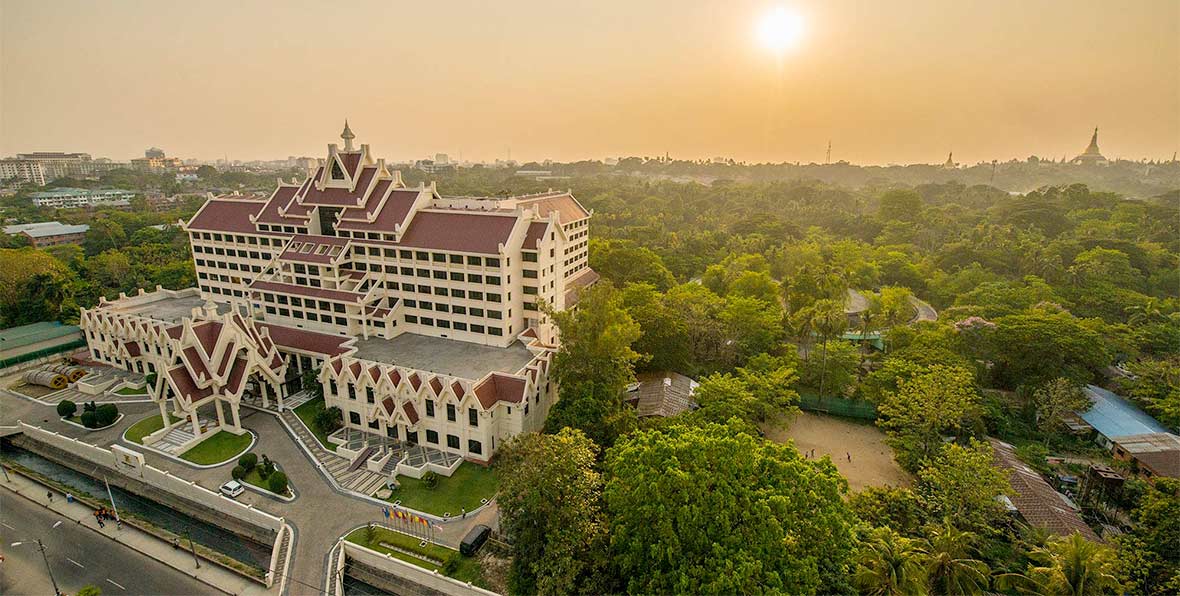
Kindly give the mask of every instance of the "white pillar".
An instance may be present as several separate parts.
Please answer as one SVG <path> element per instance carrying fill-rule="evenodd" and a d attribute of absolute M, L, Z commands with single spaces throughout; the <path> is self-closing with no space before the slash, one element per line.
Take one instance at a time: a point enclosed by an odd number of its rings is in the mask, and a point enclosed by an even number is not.
<path fill-rule="evenodd" d="M 202 434 L 200 429 L 197 408 L 194 408 L 190 413 L 190 419 L 193 426 L 193 432 L 194 436 L 199 438 Z"/>
<path fill-rule="evenodd" d="M 263 406 L 265 408 L 269 407 L 268 390 L 269 382 L 264 379 L 260 379 L 259 385 L 262 398 Z"/>
<path fill-rule="evenodd" d="M 237 432 L 241 432 L 242 430 L 240 422 L 239 408 L 239 404 L 235 403 L 231 403 L 230 406 L 233 423 L 233 427 Z"/>
<path fill-rule="evenodd" d="M 169 428 L 171 425 L 169 416 L 166 409 L 166 405 L 165 400 L 160 400 L 159 405 L 161 418 L 163 422 L 164 428 Z"/>
<path fill-rule="evenodd" d="M 225 425 L 225 419 L 221 400 L 215 398 L 214 403 L 219 427 Z"/>

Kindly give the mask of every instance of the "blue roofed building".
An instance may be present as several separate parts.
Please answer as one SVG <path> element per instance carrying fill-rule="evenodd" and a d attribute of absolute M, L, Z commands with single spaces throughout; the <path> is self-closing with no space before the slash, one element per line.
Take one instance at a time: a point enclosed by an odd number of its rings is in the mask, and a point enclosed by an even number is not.
<path fill-rule="evenodd" d="M 1100 387 L 1089 385 L 1084 390 L 1093 404 L 1087 412 L 1078 412 L 1082 420 L 1096 432 L 1096 442 L 1111 450 L 1117 459 L 1134 462 L 1139 472 L 1148 477 L 1161 476 L 1180 477 L 1180 437 L 1172 433 L 1168 428 L 1125 398 Z"/>

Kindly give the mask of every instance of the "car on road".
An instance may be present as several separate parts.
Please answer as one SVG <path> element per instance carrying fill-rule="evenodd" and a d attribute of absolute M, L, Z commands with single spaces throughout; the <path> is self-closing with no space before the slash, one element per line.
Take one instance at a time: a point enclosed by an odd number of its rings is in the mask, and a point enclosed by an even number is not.
<path fill-rule="evenodd" d="M 230 498 L 235 498 L 244 492 L 244 487 L 238 480 L 231 480 L 221 485 L 219 489 L 222 494 Z"/>

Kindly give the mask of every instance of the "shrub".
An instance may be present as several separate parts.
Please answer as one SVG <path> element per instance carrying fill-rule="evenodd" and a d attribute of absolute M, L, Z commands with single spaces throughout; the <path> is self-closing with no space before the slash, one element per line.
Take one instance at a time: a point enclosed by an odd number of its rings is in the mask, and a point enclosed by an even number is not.
<path fill-rule="evenodd" d="M 337 407 L 333 407 L 318 411 L 313 419 L 313 423 L 322 433 L 329 434 L 340 428 L 343 424 L 342 411 Z"/>
<path fill-rule="evenodd" d="M 428 471 L 422 476 L 422 480 L 428 489 L 433 489 L 437 487 L 439 481 L 438 476 L 434 471 Z"/>
<path fill-rule="evenodd" d="M 262 459 L 262 463 L 258 470 L 260 478 L 267 479 L 275 470 L 275 465 L 266 454 L 263 454 Z"/>
<path fill-rule="evenodd" d="M 117 419 L 119 414 L 117 405 L 108 403 L 99 406 L 95 412 L 98 425 L 101 426 L 106 426 L 112 424 Z"/>
<path fill-rule="evenodd" d="M 257 455 L 252 453 L 246 453 L 239 458 L 238 461 L 239 466 L 243 468 L 247 473 L 257 465 L 258 459 Z"/>
<path fill-rule="evenodd" d="M 288 480 L 285 474 L 281 471 L 274 471 L 269 477 L 267 481 L 268 486 L 271 492 L 282 495 L 286 493 L 288 485 Z"/>
<path fill-rule="evenodd" d="M 73 402 L 68 400 L 64 400 L 58 403 L 56 410 L 59 417 L 67 418 L 73 416 L 77 410 L 77 405 Z"/>
<path fill-rule="evenodd" d="M 80 416 L 82 424 L 87 428 L 95 428 L 98 426 L 96 413 L 92 411 L 84 411 Z"/>
<path fill-rule="evenodd" d="M 83 408 L 83 412 L 92 412 L 96 411 L 97 407 L 96 408 L 96 404 L 92 399 L 92 401 L 84 403 Z"/>
<path fill-rule="evenodd" d="M 246 475 L 247 471 L 242 465 L 238 465 L 231 470 L 231 474 L 232 478 L 236 480 L 240 480 Z"/>

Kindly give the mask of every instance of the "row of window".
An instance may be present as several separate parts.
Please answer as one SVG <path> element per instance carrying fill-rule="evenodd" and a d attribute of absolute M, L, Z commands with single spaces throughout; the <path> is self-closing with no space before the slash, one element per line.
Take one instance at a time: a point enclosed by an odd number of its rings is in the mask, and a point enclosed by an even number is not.
<path fill-rule="evenodd" d="M 487 334 L 494 336 L 503 336 L 504 330 L 499 327 L 486 327 L 480 324 L 470 324 L 458 321 L 453 322 L 445 319 L 437 319 L 430 317 L 411 315 L 408 314 L 403 317 L 407 323 L 418 324 L 446 329 L 453 329 L 459 331 L 469 331 L 473 333 Z M 511 324 L 508 329 L 508 333 L 511 334 L 512 330 Z"/>
<path fill-rule="evenodd" d="M 497 268 L 501 267 L 501 259 L 497 257 L 485 257 L 447 253 L 432 252 L 376 247 L 354 246 L 352 250 L 352 256 L 356 257 L 368 255 L 382 257 L 388 259 L 414 260 L 424 262 L 459 264 Z M 511 264 L 509 258 L 507 264 Z"/>
<path fill-rule="evenodd" d="M 459 450 L 461 441 L 459 436 L 447 433 L 446 438 L 447 448 Z M 468 440 L 467 451 L 473 454 L 482 454 L 482 443 L 477 440 Z M 439 436 L 436 430 L 425 430 L 426 442 L 435 445 L 439 445 Z M 349 412 L 349 419 L 352 424 L 358 426 L 362 425 L 360 414 L 356 412 Z M 410 443 L 417 443 L 417 432 L 406 431 L 406 441 Z M 386 434 L 392 438 L 399 438 L 397 426 L 389 426 Z M 369 422 L 368 426 L 374 429 L 379 428 L 379 423 L 376 419 Z"/>
<path fill-rule="evenodd" d="M 192 232 L 192 239 L 199 239 L 210 240 L 220 242 L 228 242 L 242 244 L 248 244 L 266 246 L 281 246 L 286 243 L 286 239 L 276 238 L 273 239 L 264 237 L 236 235 L 204 232 Z"/>

